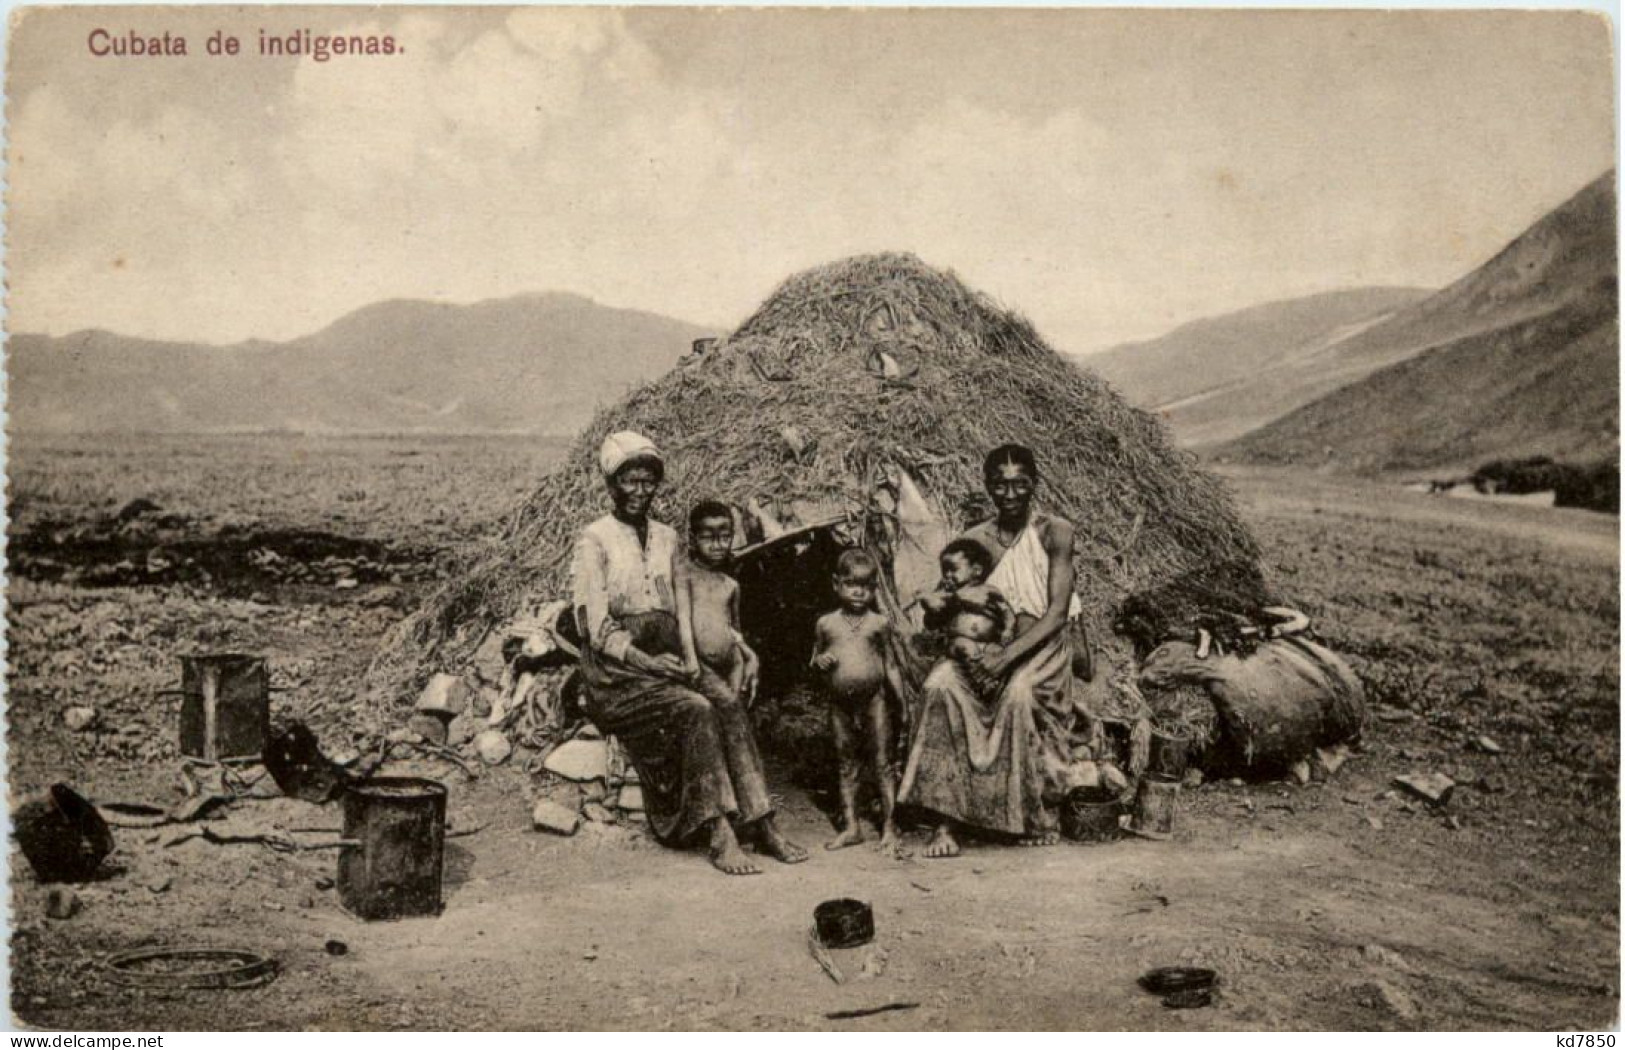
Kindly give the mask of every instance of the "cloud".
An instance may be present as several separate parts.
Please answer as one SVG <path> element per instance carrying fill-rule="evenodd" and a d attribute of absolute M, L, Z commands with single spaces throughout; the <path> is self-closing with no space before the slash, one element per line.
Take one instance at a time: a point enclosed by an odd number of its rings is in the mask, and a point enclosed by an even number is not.
<path fill-rule="evenodd" d="M 62 57 L 76 11 L 51 9 L 25 20 L 14 42 L 15 68 L 35 71 L 14 84 L 11 123 L 10 299 L 15 327 L 56 332 L 93 325 L 144 335 L 215 340 L 299 335 L 369 302 L 397 295 L 468 300 L 555 287 L 714 324 L 739 319 L 787 273 L 854 252 L 908 249 L 1025 309 L 1058 344 L 1079 349 L 1153 333 L 1192 316 L 1352 282 L 1447 280 L 1604 167 L 1609 111 L 1587 93 L 1609 81 L 1605 38 L 1594 69 L 1561 33 L 1545 57 L 1505 74 L 1512 34 L 1456 42 L 1481 57 L 1440 78 L 1427 57 L 1387 46 L 1349 55 L 1338 35 L 1317 28 L 1217 33 L 1217 21 L 1165 19 L 1153 48 L 1140 15 L 935 16 L 924 12 L 674 13 L 588 8 L 305 9 L 275 32 L 394 36 L 406 49 L 396 57 L 246 58 L 229 69 L 202 57 L 117 67 Z M 1518 94 L 1556 67 L 1578 69 L 1550 91 Z M 1020 60 L 998 66 L 983 61 L 1000 33 Z M 227 9 L 176 16 L 214 25 Z M 1498 165 L 1477 163 L 1494 143 Z"/>

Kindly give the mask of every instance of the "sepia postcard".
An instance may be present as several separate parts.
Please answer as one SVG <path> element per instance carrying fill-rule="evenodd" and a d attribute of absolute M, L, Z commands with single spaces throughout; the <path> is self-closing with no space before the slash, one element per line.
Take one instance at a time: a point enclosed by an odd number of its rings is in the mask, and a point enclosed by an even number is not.
<path fill-rule="evenodd" d="M 1619 1019 L 1619 318 L 1614 26 L 1597 11 L 125 5 L 22 7 L 11 12 L 5 78 L 6 754 L 11 819 L 9 1024 L 22 1031 L 126 1034 L 138 1048 L 165 1033 L 245 1031 L 1519 1031 L 1610 1047 Z"/>

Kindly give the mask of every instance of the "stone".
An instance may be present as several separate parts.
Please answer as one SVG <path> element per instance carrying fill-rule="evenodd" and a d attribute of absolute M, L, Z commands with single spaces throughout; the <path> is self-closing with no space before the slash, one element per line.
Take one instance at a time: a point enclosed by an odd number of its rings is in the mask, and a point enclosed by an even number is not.
<path fill-rule="evenodd" d="M 359 581 L 351 577 L 344 577 L 337 580 L 334 584 L 334 588 L 338 590 L 351 590 L 359 587 Z"/>
<path fill-rule="evenodd" d="M 1108 762 L 1099 763 L 1100 780 L 1102 785 L 1120 794 L 1127 791 L 1129 784 L 1128 778 L 1116 764 Z"/>
<path fill-rule="evenodd" d="M 1195 767 L 1191 767 L 1187 769 L 1182 781 L 1182 784 L 1185 789 L 1194 789 L 1201 786 L 1204 781 L 1204 775 L 1201 769 Z"/>
<path fill-rule="evenodd" d="M 565 836 L 572 836 L 578 829 L 581 822 L 580 814 L 548 799 L 543 799 L 536 802 L 532 811 L 532 824 L 535 829 L 546 831 Z"/>
<path fill-rule="evenodd" d="M 1498 755 L 1503 753 L 1503 748 L 1490 737 L 1481 735 L 1475 738 L 1470 742 L 1470 746 L 1473 750 L 1490 755 Z"/>
<path fill-rule="evenodd" d="M 1381 819 L 1372 815 L 1365 815 L 1363 819 L 1371 829 L 1379 831 L 1383 829 L 1384 825 Z"/>
<path fill-rule="evenodd" d="M 420 712 L 411 716 L 406 727 L 428 743 L 444 747 L 448 741 L 448 719 L 443 716 L 428 712 Z"/>
<path fill-rule="evenodd" d="M 147 882 L 146 886 L 149 891 L 155 894 L 160 894 L 166 892 L 171 888 L 173 881 L 171 877 L 167 875 L 153 877 Z"/>
<path fill-rule="evenodd" d="M 320 876 L 313 881 L 316 889 L 324 891 L 332 889 L 335 885 L 335 881 L 332 877 L 326 876 Z"/>
<path fill-rule="evenodd" d="M 89 729 L 95 725 L 98 719 L 98 712 L 93 708 L 77 706 L 67 708 L 63 713 L 63 722 L 70 731 L 81 732 Z"/>
<path fill-rule="evenodd" d="M 1388 1014 L 1402 1021 L 1413 1021 L 1417 1016 L 1417 1008 L 1408 993 L 1386 980 L 1377 979 L 1355 984 L 1350 989 L 1351 996 L 1360 1006 Z"/>
<path fill-rule="evenodd" d="M 1359 952 L 1362 960 L 1370 964 L 1405 973 L 1411 972 L 1411 968 L 1408 962 L 1398 952 L 1379 944 L 1370 944 L 1360 947 Z"/>
<path fill-rule="evenodd" d="M 643 795 L 641 786 L 628 784 L 620 789 L 617 804 L 620 809 L 635 812 L 643 812 L 645 808 Z"/>
<path fill-rule="evenodd" d="M 1081 789 L 1091 789 L 1099 786 L 1101 779 L 1099 765 L 1092 760 L 1084 759 L 1073 761 L 1063 769 L 1062 786 L 1068 790 Z"/>
<path fill-rule="evenodd" d="M 1394 777 L 1394 784 L 1431 805 L 1441 806 L 1447 803 L 1455 787 L 1455 782 L 1449 777 L 1439 773 L 1413 773 Z"/>
<path fill-rule="evenodd" d="M 1294 781 L 1301 785 L 1309 784 L 1311 777 L 1311 768 L 1308 760 L 1300 760 L 1291 766 L 1290 773 Z"/>
<path fill-rule="evenodd" d="M 45 904 L 45 909 L 48 919 L 63 920 L 70 918 L 81 909 L 81 900 L 73 890 L 63 887 L 53 887 L 48 891 Z"/>
<path fill-rule="evenodd" d="M 466 708 L 469 690 L 458 676 L 445 673 L 438 673 L 430 677 L 413 708 L 419 712 L 443 713 L 449 717 L 459 714 Z"/>
<path fill-rule="evenodd" d="M 481 730 L 479 719 L 469 712 L 465 711 L 450 720 L 446 727 L 446 743 L 452 747 L 460 747 L 474 738 Z"/>
<path fill-rule="evenodd" d="M 607 780 L 609 762 L 608 747 L 604 741 L 578 740 L 567 741 L 549 753 L 543 763 L 545 769 L 563 778 L 575 781 Z"/>
<path fill-rule="evenodd" d="M 616 816 L 600 802 L 587 802 L 582 808 L 582 815 L 587 819 L 596 823 L 610 824 L 618 822 Z"/>
<path fill-rule="evenodd" d="M 1347 762 L 1350 756 L 1350 752 L 1347 746 L 1340 744 L 1330 748 L 1317 748 L 1314 753 L 1312 763 L 1315 771 L 1323 780 L 1335 774 Z"/>
<path fill-rule="evenodd" d="M 504 733 L 496 729 L 487 729 L 475 738 L 474 745 L 481 759 L 488 765 L 498 765 L 506 761 L 512 754 L 512 745 Z"/>
<path fill-rule="evenodd" d="M 502 685 L 507 669 L 507 661 L 504 654 L 504 637 L 500 631 L 492 631 L 472 656 L 471 663 L 474 674 L 485 683 L 498 686 Z"/>
<path fill-rule="evenodd" d="M 608 798 L 609 792 L 607 782 L 600 780 L 586 781 L 581 784 L 581 796 L 585 802 L 603 802 Z"/>
<path fill-rule="evenodd" d="M 374 607 L 391 606 L 400 602 L 405 594 L 399 587 L 387 585 L 379 585 L 371 588 L 358 599 L 362 606 Z"/>

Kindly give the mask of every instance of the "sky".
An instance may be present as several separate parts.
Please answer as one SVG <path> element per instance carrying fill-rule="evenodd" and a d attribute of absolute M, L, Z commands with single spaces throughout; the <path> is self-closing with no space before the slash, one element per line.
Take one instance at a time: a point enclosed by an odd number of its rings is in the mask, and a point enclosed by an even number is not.
<path fill-rule="evenodd" d="M 8 78 L 8 328 L 56 334 L 97 327 L 142 337 L 216 342 L 297 337 L 382 298 L 463 302 L 555 289 L 724 328 L 738 323 L 790 273 L 852 254 L 909 250 L 1028 315 L 1056 348 L 1079 354 L 1158 335 L 1189 320 L 1298 295 L 1364 285 L 1440 286 L 1463 274 L 1614 163 L 1613 62 L 1607 22 L 1586 13 L 888 9 L 846 10 L 610 8 L 34 8 L 13 24 Z M 392 36 L 395 56 L 260 56 L 258 32 Z M 88 39 L 93 31 L 186 36 L 187 57 L 94 56 Z M 203 46 L 215 29 L 241 38 L 239 56 L 209 56 Z"/>

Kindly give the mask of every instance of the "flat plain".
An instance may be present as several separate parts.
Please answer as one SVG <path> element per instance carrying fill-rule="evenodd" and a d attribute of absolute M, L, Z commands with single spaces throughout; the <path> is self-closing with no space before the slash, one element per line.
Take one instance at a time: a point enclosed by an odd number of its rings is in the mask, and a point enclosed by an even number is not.
<path fill-rule="evenodd" d="M 451 785 L 451 824 L 445 910 L 439 918 L 366 925 L 343 913 L 330 886 L 333 853 L 190 841 L 166 847 L 158 830 L 116 829 L 119 846 L 70 919 L 46 918 L 46 890 L 13 855 L 12 1011 L 23 1024 L 62 1029 L 543 1028 L 1593 1029 L 1618 1024 L 1619 520 L 1586 512 L 1449 500 L 1375 483 L 1275 469 L 1223 468 L 1264 549 L 1270 582 L 1362 676 L 1373 716 L 1362 750 L 1324 783 L 1210 783 L 1186 792 L 1175 839 L 1023 850 L 976 843 L 955 861 L 904 861 L 856 848 L 734 881 L 622 824 L 588 824 L 570 840 L 531 831 L 529 749 L 473 780 L 446 763 L 402 763 Z M 501 517 L 560 456 L 559 444 L 515 438 L 88 437 L 22 438 L 10 443 L 8 769 L 14 799 L 61 780 L 97 800 L 169 805 L 181 797 L 177 729 L 180 654 L 241 649 L 270 658 L 275 717 L 306 719 L 331 750 L 361 749 L 400 721 L 352 702 L 377 640 L 473 547 L 495 536 Z M 105 953 L 175 940 L 268 951 L 282 964 L 278 980 L 255 990 L 138 994 L 107 980 Z M 808 955 L 805 938 L 814 903 L 840 895 L 871 900 L 879 929 L 874 947 L 835 954 L 848 980 L 835 985 Z M 1147 968 L 1194 963 L 1220 971 L 1220 998 L 1207 1009 L 1167 1010 L 1134 983 Z M 786 824 L 809 844 L 829 836 L 828 819 L 773 758 Z M 277 797 L 235 806 L 282 826 L 337 825 L 333 810 Z M 1396 791 L 1394 776 L 1444 772 L 1459 785 L 1442 808 Z M 891 1003 L 915 1005 L 848 1021 L 825 1015 Z M 66 728 L 68 707 L 95 709 L 89 729 Z"/>

